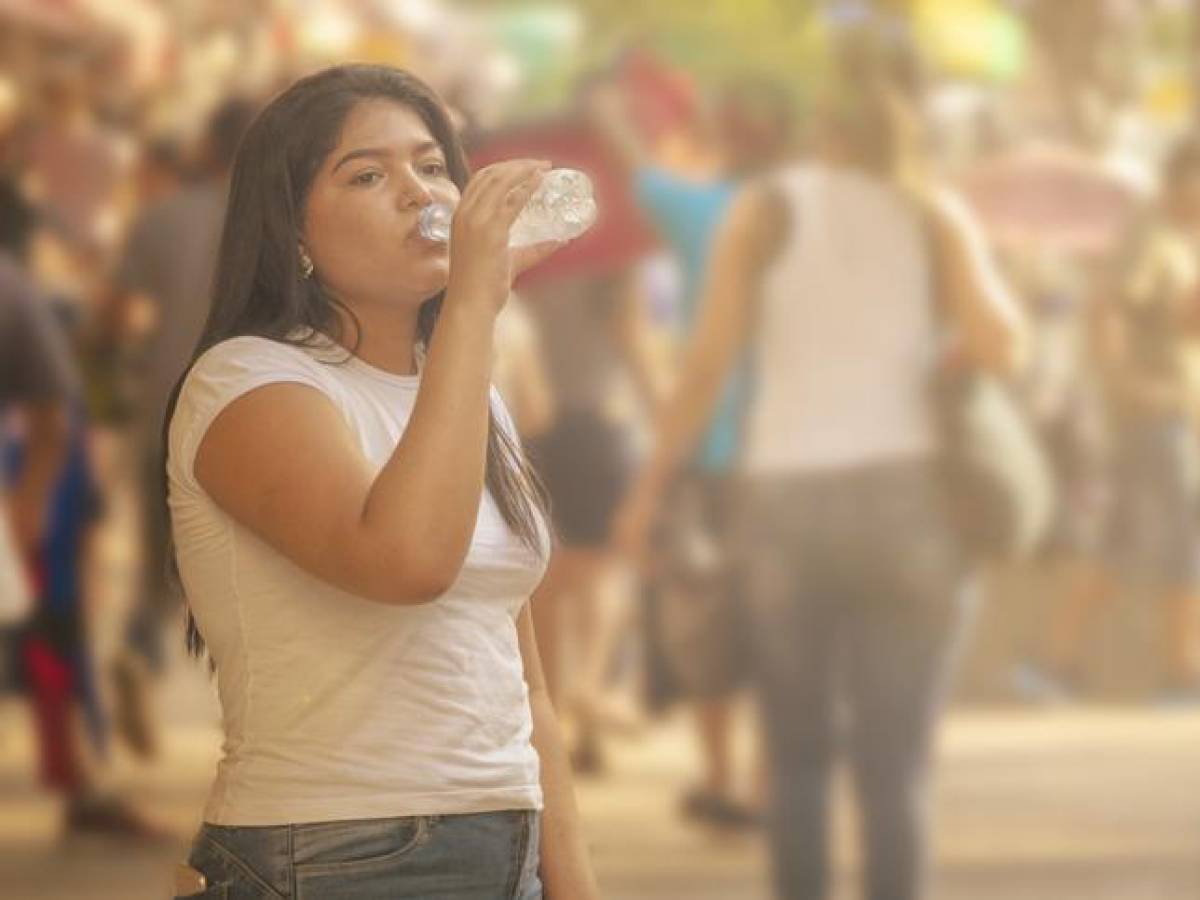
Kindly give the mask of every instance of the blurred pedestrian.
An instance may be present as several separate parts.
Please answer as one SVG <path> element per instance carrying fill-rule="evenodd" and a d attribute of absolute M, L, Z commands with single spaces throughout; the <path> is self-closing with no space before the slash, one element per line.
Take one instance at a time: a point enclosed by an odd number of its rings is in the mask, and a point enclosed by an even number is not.
<path fill-rule="evenodd" d="M 1200 425 L 1200 391 L 1189 366 L 1200 330 L 1200 137 L 1190 136 L 1175 145 L 1165 164 L 1159 204 L 1134 229 L 1099 304 L 1096 352 L 1106 397 L 1110 437 L 1108 480 L 1111 495 L 1099 542 L 1076 568 L 1065 603 L 1051 622 L 1047 669 L 1037 680 L 1044 692 L 1062 698 L 1082 692 L 1090 624 L 1124 586 L 1145 591 L 1161 624 L 1161 645 L 1164 655 L 1163 699 L 1200 701 L 1200 664 L 1196 656 L 1196 617 L 1200 602 L 1200 535 L 1197 522 L 1200 476 L 1197 430 Z"/>
<path fill-rule="evenodd" d="M 675 520 L 656 544 L 657 572 L 648 576 L 654 593 L 651 611 L 660 622 L 653 630 L 687 636 L 664 640 L 667 666 L 683 695 L 694 700 L 695 722 L 704 768 L 701 784 L 688 790 L 681 807 L 689 817 L 731 827 L 755 824 L 759 799 L 747 804 L 734 796 L 732 766 L 732 715 L 738 689 L 745 685 L 749 667 L 748 631 L 738 591 L 739 575 L 732 543 L 733 473 L 739 452 L 743 415 L 750 393 L 747 360 L 739 359 L 688 468 L 670 491 Z M 624 96 L 612 88 L 595 93 L 593 115 L 629 169 L 637 197 L 676 258 L 683 275 L 681 327 L 685 334 L 694 325 L 704 273 L 711 256 L 713 239 L 740 184 L 782 160 L 789 149 L 794 111 L 791 100 L 778 85 L 755 80 L 726 84 L 712 110 L 695 110 L 690 129 L 694 146 L 708 150 L 709 163 L 702 171 L 680 172 L 659 164 L 625 108 Z M 713 560 L 699 560 L 693 552 L 699 542 L 711 548 Z"/>
<path fill-rule="evenodd" d="M 498 316 L 493 381 L 510 411 L 517 431 L 523 440 L 529 440 L 544 432 L 553 418 L 553 393 L 545 367 L 543 351 L 534 321 L 525 301 L 514 291 Z"/>
<path fill-rule="evenodd" d="M 145 758 L 156 754 L 160 741 L 151 711 L 150 676 L 161 676 L 165 665 L 164 630 L 179 608 L 178 598 L 167 578 L 168 563 L 166 511 L 161 502 L 163 487 L 162 426 L 169 393 L 188 363 L 209 312 L 209 298 L 234 154 L 256 108 L 249 100 L 235 97 L 222 102 L 209 118 L 194 180 L 142 210 L 131 226 L 112 283 L 98 313 L 101 324 L 92 342 L 107 344 L 113 357 L 131 358 L 137 396 L 133 404 L 133 442 L 140 503 L 141 576 L 127 626 L 125 643 L 113 661 L 117 726 L 130 747 Z"/>
<path fill-rule="evenodd" d="M 921 175 L 918 107 L 919 67 L 904 34 L 867 23 L 837 32 L 828 79 L 813 111 L 812 158 L 741 190 L 717 239 L 699 321 L 675 400 L 662 418 L 655 455 L 621 515 L 622 542 L 640 549 L 666 484 L 709 417 L 734 361 L 752 346 L 755 390 L 747 425 L 743 522 L 747 561 L 746 598 L 754 625 L 756 671 L 770 763 L 770 843 L 777 895 L 792 900 L 828 897 L 828 804 L 835 761 L 845 739 L 863 832 L 866 896 L 876 900 L 921 897 L 927 835 L 926 808 L 933 739 L 953 654 L 968 613 L 963 551 L 947 515 L 939 466 L 939 436 L 930 395 L 943 317 L 954 327 L 964 363 L 1005 371 L 1017 364 L 1021 351 L 1021 314 L 998 282 L 966 212 Z"/>
<path fill-rule="evenodd" d="M 610 724 L 629 725 L 631 718 L 613 699 L 609 686 L 618 650 L 633 620 L 628 591 L 615 589 L 622 581 L 621 561 L 610 551 L 613 516 L 630 482 L 636 455 L 636 433 L 641 409 L 655 407 L 660 393 L 660 374 L 636 263 L 610 246 L 594 246 L 596 260 L 566 275 L 547 275 L 521 290 L 537 330 L 552 399 L 553 417 L 542 432 L 529 440 L 530 456 L 548 491 L 558 546 L 532 606 L 552 699 L 559 713 L 573 722 L 571 757 L 578 772 L 601 773 L 606 767 L 603 734 Z M 578 93 L 582 113 L 599 83 L 589 78 Z M 617 244 L 626 236 L 609 232 L 608 237 L 592 233 L 594 242 Z M 592 134 L 592 123 L 582 120 L 575 127 Z M 622 178 L 616 177 L 617 192 L 626 189 Z"/>
<path fill-rule="evenodd" d="M 52 315 L 49 302 L 37 291 L 9 245 L 0 250 L 0 451 L 0 462 L 10 462 L 17 478 L 5 504 L 19 558 L 25 562 L 35 602 L 31 617 L 14 642 L 19 678 L 32 703 L 42 781 L 65 798 L 64 830 L 66 834 L 95 833 L 157 841 L 166 835 L 121 798 L 103 789 L 77 724 L 77 707 L 83 706 L 95 748 L 103 753 L 104 727 L 93 675 L 84 596 L 89 544 L 97 514 L 96 493 L 87 456 L 85 423 L 80 413 L 79 383 L 63 336 Z M 18 427 L 6 435 L 2 427 L 15 419 Z"/>
<path fill-rule="evenodd" d="M 103 274 L 96 264 L 110 253 L 118 236 L 120 217 L 120 190 L 133 161 L 132 146 L 125 136 L 99 120 L 93 99 L 97 87 L 86 64 L 63 63 L 47 72 L 42 82 L 38 117 L 31 130 L 28 146 L 30 168 L 26 182 L 32 199 L 60 238 L 73 250 L 84 270 L 77 274 L 83 279 L 82 292 L 87 293 L 96 278 Z"/>

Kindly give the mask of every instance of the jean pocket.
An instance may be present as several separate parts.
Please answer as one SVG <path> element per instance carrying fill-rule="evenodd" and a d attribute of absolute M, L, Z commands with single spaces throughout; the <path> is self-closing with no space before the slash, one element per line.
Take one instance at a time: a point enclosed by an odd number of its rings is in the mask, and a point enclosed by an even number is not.
<path fill-rule="evenodd" d="M 189 864 L 203 875 L 210 886 L 205 890 L 217 892 L 196 894 L 201 898 L 224 897 L 230 900 L 285 900 L 285 894 L 275 888 L 246 861 L 243 857 L 207 832 L 202 832 L 195 844 L 189 858 Z"/>
<path fill-rule="evenodd" d="M 294 857 L 297 873 L 318 874 L 334 874 L 386 865 L 402 858 L 426 841 L 433 819 L 424 815 L 373 820 L 323 823 L 296 826 L 294 834 Z"/>

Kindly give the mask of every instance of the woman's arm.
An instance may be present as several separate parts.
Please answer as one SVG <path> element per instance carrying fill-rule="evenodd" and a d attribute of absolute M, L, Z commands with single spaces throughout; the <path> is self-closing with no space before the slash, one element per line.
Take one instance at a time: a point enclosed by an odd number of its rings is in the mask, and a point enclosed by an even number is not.
<path fill-rule="evenodd" d="M 583 835 L 573 788 L 569 762 L 561 739 L 559 727 L 547 690 L 537 647 L 529 605 L 525 604 L 518 621 L 518 634 L 533 723 L 533 745 L 539 756 L 544 803 L 541 827 L 540 875 L 548 900 L 586 900 L 600 896 Z"/>
<path fill-rule="evenodd" d="M 588 101 L 587 112 L 592 123 L 623 166 L 630 171 L 636 171 L 650 164 L 650 155 L 641 137 L 629 119 L 625 107 L 625 101 L 619 88 L 613 85 L 604 85 L 594 89 Z"/>
<path fill-rule="evenodd" d="M 659 419 L 654 453 L 635 485 L 617 520 L 617 541 L 627 552 L 638 555 L 662 494 L 712 414 L 726 380 L 749 337 L 761 279 L 788 228 L 786 213 L 775 194 L 763 185 L 746 188 L 735 201 L 714 242 L 714 252 L 700 304 L 698 324 L 687 345 L 678 382 Z"/>
<path fill-rule="evenodd" d="M 924 201 L 934 246 L 935 276 L 939 298 L 945 305 L 945 312 L 958 327 L 966 354 L 978 365 L 1001 374 L 1015 374 L 1023 366 L 1029 351 L 1028 325 L 1025 314 L 997 270 L 980 228 L 963 202 L 948 192 L 940 192 Z"/>
<path fill-rule="evenodd" d="M 646 301 L 635 273 L 631 271 L 626 276 L 617 297 L 617 308 L 611 324 L 613 339 L 631 375 L 639 398 L 652 417 L 657 416 L 664 393 L 664 379 L 659 362 L 656 358 L 651 328 L 646 311 Z"/>

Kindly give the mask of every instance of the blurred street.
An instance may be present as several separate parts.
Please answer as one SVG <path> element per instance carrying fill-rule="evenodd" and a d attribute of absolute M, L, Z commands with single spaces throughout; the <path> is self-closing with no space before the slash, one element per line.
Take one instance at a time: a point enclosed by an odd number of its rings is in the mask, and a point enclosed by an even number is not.
<path fill-rule="evenodd" d="M 935 899 L 951 900 L 1191 900 L 1200 894 L 1200 712 L 1100 709 L 1045 712 L 960 712 L 952 717 L 944 737 L 937 801 Z M 635 740 L 613 742 L 611 776 L 579 783 L 582 806 L 605 896 L 614 900 L 669 898 L 765 900 L 764 857 L 758 839 L 690 829 L 676 816 L 674 801 L 695 773 L 691 740 L 683 720 L 671 719 Z M 56 808 L 30 784 L 33 750 L 19 707 L 9 702 L 0 713 L 0 896 L 14 900 L 30 897 L 135 900 L 165 897 L 171 853 L 129 850 L 127 845 L 95 839 L 56 840 Z M 199 668 L 176 666 L 164 711 L 170 724 L 164 761 L 134 777 L 128 764 L 116 768 L 141 801 L 184 835 L 194 827 L 217 752 L 216 710 Z M 838 899 L 854 897 L 852 829 L 844 790 L 838 810 Z"/>
<path fill-rule="evenodd" d="M 1200 0 L 672 0 L 635 4 L 596 0 L 0 0 L 0 900 L 165 898 L 213 790 L 209 818 L 279 827 L 290 858 L 271 873 L 262 833 L 225 832 L 248 846 L 198 847 L 193 861 L 223 897 L 445 896 L 456 881 L 485 896 L 536 894 L 529 828 L 536 754 L 574 772 L 584 832 L 604 898 L 687 900 L 1200 900 Z M 540 856 L 552 900 L 596 900 L 590 863 L 567 816 L 563 839 Z M 426 847 L 426 821 L 404 847 L 389 817 L 500 807 L 498 816 L 439 822 L 444 839 L 416 873 L 406 852 Z M 546 808 L 560 808 L 562 779 L 548 777 Z"/>

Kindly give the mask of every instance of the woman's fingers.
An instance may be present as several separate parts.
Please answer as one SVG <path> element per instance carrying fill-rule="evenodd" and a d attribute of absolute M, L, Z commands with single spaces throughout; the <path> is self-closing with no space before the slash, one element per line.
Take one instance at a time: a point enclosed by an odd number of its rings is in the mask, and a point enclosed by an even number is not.
<path fill-rule="evenodd" d="M 525 203 L 519 201 L 523 191 L 525 201 L 540 181 L 541 174 L 549 170 L 549 163 L 535 160 L 512 160 L 490 166 L 480 172 L 478 187 L 473 179 L 464 200 L 464 206 L 470 200 L 470 207 L 488 219 L 495 217 L 506 217 L 511 212 L 513 220 Z M 514 213 L 513 207 L 520 202 Z"/>
<path fill-rule="evenodd" d="M 508 191 L 503 200 L 503 210 L 497 214 L 510 228 L 541 184 L 544 173 L 539 171 L 534 174 Z"/>
<path fill-rule="evenodd" d="M 482 201 L 488 204 L 489 212 L 507 225 L 511 225 L 541 181 L 542 177 L 549 168 L 548 164 L 538 164 L 532 167 L 522 167 L 515 171 L 505 173 L 490 184 Z"/>

